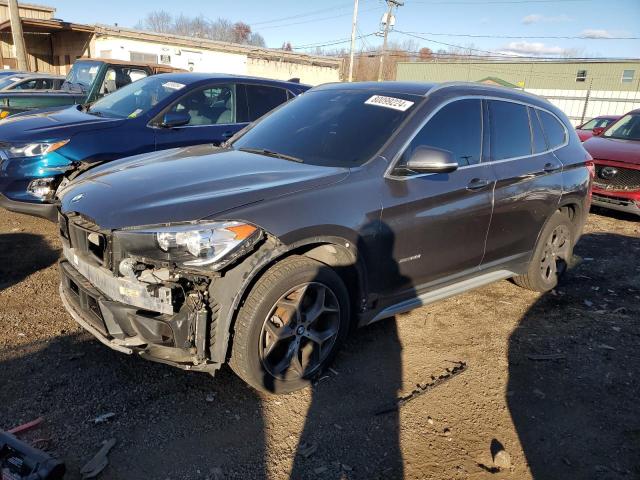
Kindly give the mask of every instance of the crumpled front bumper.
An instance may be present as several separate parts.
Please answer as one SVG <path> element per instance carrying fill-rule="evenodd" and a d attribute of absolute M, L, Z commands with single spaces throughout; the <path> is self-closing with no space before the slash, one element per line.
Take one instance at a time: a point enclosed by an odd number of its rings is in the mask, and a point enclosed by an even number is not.
<path fill-rule="evenodd" d="M 54 203 L 40 203 L 12 200 L 0 192 L 0 207 L 13 212 L 34 216 L 41 217 L 53 222 L 56 222 L 57 218 L 58 206 Z"/>
<path fill-rule="evenodd" d="M 213 372 L 221 365 L 202 360 L 191 341 L 193 334 L 194 312 L 183 311 L 173 314 L 165 314 L 142 309 L 135 306 L 112 300 L 94 286 L 66 259 L 59 262 L 61 280 L 60 287 L 60 296 L 65 307 L 77 323 L 108 347 L 125 354 L 137 354 L 149 360 L 167 364 L 186 370 Z M 114 283 L 119 280 L 113 276 Z"/>

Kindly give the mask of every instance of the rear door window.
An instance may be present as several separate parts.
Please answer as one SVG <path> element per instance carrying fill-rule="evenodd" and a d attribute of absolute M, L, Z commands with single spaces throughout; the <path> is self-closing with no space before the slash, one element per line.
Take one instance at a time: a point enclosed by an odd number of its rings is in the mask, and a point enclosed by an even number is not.
<path fill-rule="evenodd" d="M 247 84 L 245 87 L 246 96 L 248 107 L 248 117 L 247 121 L 251 122 L 256 120 L 262 116 L 288 100 L 287 90 L 280 88 L 263 85 L 257 85 Z"/>
<path fill-rule="evenodd" d="M 566 131 L 562 124 L 556 119 L 556 117 L 547 112 L 542 110 L 538 110 L 538 114 L 548 141 L 550 148 L 556 148 L 564 144 L 566 140 Z"/>
<path fill-rule="evenodd" d="M 492 100 L 489 103 L 489 113 L 491 125 L 491 152 L 492 160 L 500 160 L 531 155 L 532 151 L 531 136 L 527 107 L 521 104 L 506 101 Z"/>
<path fill-rule="evenodd" d="M 455 101 L 445 106 L 436 113 L 418 133 L 404 153 L 400 165 L 407 162 L 417 147 L 422 146 L 428 146 L 450 151 L 460 166 L 465 166 L 480 163 L 482 144 L 482 116 L 481 99 L 466 99 Z"/>

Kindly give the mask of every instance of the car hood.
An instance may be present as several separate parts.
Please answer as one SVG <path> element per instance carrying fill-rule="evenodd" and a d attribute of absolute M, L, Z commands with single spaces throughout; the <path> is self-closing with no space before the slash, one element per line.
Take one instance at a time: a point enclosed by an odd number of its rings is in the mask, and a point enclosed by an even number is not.
<path fill-rule="evenodd" d="M 198 220 L 223 213 L 232 209 L 284 195 L 340 181 L 350 174 L 347 168 L 324 167 L 298 163 L 256 154 L 217 148 L 210 145 L 202 145 L 156 152 L 108 163 L 90 170 L 76 179 L 60 193 L 62 213 L 76 212 L 83 215 L 105 229 L 109 229 Z"/>
<path fill-rule="evenodd" d="M 616 161 L 640 165 L 640 141 L 616 139 L 603 137 L 593 137 L 583 143 L 584 147 L 594 159 L 596 159 Z"/>
<path fill-rule="evenodd" d="M 8 118 L 0 122 L 0 142 L 20 143 L 27 142 L 58 140 L 70 137 L 82 131 L 112 128 L 120 125 L 127 120 L 94 116 L 80 111 L 76 105 L 59 110 L 48 111 Z"/>

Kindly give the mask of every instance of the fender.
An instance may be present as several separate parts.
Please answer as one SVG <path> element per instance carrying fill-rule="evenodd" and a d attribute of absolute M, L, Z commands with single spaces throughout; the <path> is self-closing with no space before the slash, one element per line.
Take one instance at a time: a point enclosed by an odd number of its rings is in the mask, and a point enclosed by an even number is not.
<path fill-rule="evenodd" d="M 256 250 L 230 269 L 225 271 L 221 277 L 214 278 L 209 288 L 209 304 L 211 311 L 210 338 L 209 348 L 211 361 L 222 363 L 226 361 L 235 315 L 247 293 L 258 278 L 265 270 L 278 261 L 292 254 L 309 252 L 312 259 L 323 260 L 312 253 L 315 248 L 325 245 L 331 245 L 338 248 L 343 252 L 349 252 L 350 260 L 349 265 L 354 266 L 358 276 L 357 297 L 364 308 L 366 300 L 366 268 L 362 259 L 358 256 L 356 246 L 351 242 L 339 237 L 312 237 L 287 245 L 272 235 L 267 235 L 266 239 Z"/>

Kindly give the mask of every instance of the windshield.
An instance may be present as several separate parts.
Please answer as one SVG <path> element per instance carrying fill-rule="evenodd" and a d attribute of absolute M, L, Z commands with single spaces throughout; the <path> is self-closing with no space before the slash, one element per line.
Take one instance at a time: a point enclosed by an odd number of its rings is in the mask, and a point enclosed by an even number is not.
<path fill-rule="evenodd" d="M 599 127 L 605 128 L 614 121 L 614 119 L 602 118 L 594 118 L 586 123 L 579 128 L 585 130 L 592 130 Z"/>
<path fill-rule="evenodd" d="M 80 89 L 84 92 L 89 90 L 90 87 L 93 83 L 103 62 L 93 61 L 76 61 L 67 75 L 64 84 L 65 88 Z"/>
<path fill-rule="evenodd" d="M 403 94 L 373 95 L 370 91 L 322 90 L 306 92 L 261 120 L 233 143 L 232 148 L 255 151 L 264 151 L 294 158 L 301 162 L 323 166 L 353 167 L 361 165 L 371 158 L 392 135 L 405 118 L 409 115 L 421 97 Z"/>
<path fill-rule="evenodd" d="M 88 112 L 99 115 L 117 118 L 134 118 L 144 114 L 168 96 L 185 87 L 184 84 L 168 80 L 163 75 L 144 78 L 128 85 L 101 99 L 91 106 Z"/>
<path fill-rule="evenodd" d="M 631 140 L 640 140 L 640 113 L 636 114 L 628 114 L 617 121 L 606 130 L 603 134 L 604 137 Z"/>
<path fill-rule="evenodd" d="M 6 78 L 2 78 L 0 81 L 0 90 L 10 86 L 22 79 L 18 77 L 8 77 Z"/>

